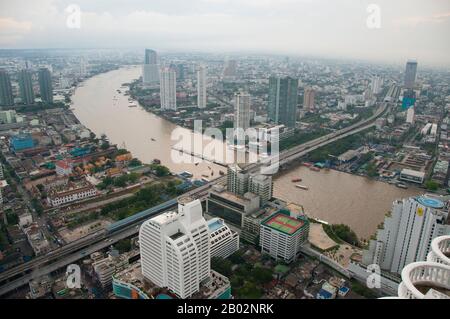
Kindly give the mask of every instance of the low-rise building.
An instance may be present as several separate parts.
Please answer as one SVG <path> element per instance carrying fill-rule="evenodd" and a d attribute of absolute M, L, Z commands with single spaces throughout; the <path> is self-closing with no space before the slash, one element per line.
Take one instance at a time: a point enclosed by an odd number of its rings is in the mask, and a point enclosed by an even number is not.
<path fill-rule="evenodd" d="M 210 236 L 211 248 L 211 257 L 217 257 L 226 258 L 231 255 L 239 249 L 239 235 L 228 227 L 225 223 L 223 219 L 217 218 L 213 218 L 207 221 Z"/>

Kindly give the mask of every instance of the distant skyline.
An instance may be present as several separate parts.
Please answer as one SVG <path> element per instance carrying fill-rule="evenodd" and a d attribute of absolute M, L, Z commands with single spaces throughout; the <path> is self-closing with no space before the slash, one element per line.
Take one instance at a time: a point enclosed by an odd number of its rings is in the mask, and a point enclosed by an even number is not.
<path fill-rule="evenodd" d="M 365 60 L 403 64 L 409 59 L 416 59 L 421 65 L 450 67 L 450 42 L 448 36 L 450 29 L 450 1 L 446 0 L 289 0 L 132 0 L 37 0 L 33 1 L 17 0 L 0 2 L 0 49 L 77 48 L 141 48 L 146 47 L 162 51 L 181 51 L 221 53 L 230 52 L 257 52 L 265 54 L 279 54 Z M 81 7 L 81 28 L 68 28 L 66 22 L 69 14 L 65 10 L 71 3 Z M 367 9 L 372 2 L 380 7 L 380 28 L 369 28 L 366 21 L 371 14 Z"/>

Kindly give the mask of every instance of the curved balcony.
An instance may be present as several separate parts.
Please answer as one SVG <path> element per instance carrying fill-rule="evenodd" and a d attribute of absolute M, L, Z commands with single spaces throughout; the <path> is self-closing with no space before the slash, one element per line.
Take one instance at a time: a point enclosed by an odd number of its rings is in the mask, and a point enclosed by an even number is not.
<path fill-rule="evenodd" d="M 427 261 L 439 263 L 443 264 L 448 265 L 450 266 L 450 235 L 446 236 L 441 236 L 434 239 L 431 244 L 431 250 L 428 255 L 427 257 Z"/>
<path fill-rule="evenodd" d="M 400 298 L 413 299 L 424 299 L 426 293 L 431 289 L 433 289 L 449 297 L 450 297 L 450 266 L 445 264 L 426 261 L 428 262 L 415 262 L 405 266 L 402 272 L 402 281 L 398 289 L 398 295 Z"/>

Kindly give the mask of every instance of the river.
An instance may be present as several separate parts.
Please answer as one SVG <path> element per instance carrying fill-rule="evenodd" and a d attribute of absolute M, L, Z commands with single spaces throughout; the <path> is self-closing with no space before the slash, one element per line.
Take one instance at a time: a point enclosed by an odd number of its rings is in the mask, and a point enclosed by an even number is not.
<path fill-rule="evenodd" d="M 98 136 L 105 133 L 110 141 L 120 147 L 124 146 L 143 162 L 150 163 L 154 158 L 158 159 L 173 172 L 189 171 L 198 178 L 204 175 L 211 179 L 217 177 L 219 170 L 226 171 L 222 166 L 196 159 L 199 164 L 195 165 L 192 157 L 183 153 L 182 158 L 191 163 L 178 163 L 174 159 L 180 156 L 179 152 L 171 149 L 179 141 L 171 137 L 174 131 L 190 139 L 194 134 L 189 130 L 181 128 L 166 120 L 148 112 L 140 107 L 129 107 L 128 96 L 124 96 L 122 85 L 138 78 L 141 72 L 139 67 L 127 67 L 96 76 L 84 82 L 82 86 L 78 87 L 72 97 L 74 113 L 81 122 Z M 375 232 L 377 225 L 383 221 L 384 215 L 391 208 L 393 200 L 418 194 L 424 191 L 415 188 L 401 189 L 391 185 L 366 178 L 332 170 L 317 172 L 312 171 L 305 167 L 301 166 L 285 171 L 274 179 L 274 196 L 303 205 L 307 214 L 331 223 L 341 223 L 349 225 L 359 237 L 367 238 Z M 299 184 L 307 186 L 309 190 L 297 189 L 290 179 L 298 177 L 303 179 Z M 210 143 L 210 139 L 205 139 L 202 144 Z M 118 93 L 119 88 L 122 93 Z"/>

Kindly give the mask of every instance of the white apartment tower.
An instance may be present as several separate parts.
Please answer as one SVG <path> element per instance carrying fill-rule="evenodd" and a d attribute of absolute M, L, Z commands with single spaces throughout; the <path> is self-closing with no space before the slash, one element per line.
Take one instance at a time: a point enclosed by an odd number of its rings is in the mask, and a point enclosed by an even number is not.
<path fill-rule="evenodd" d="M 210 277 L 210 237 L 206 221 L 202 215 L 202 208 L 201 203 L 198 199 L 193 201 L 187 197 L 179 201 L 178 212 L 170 212 L 164 213 L 144 222 L 140 229 L 139 235 L 142 272 L 144 277 L 159 287 L 167 287 L 180 298 L 188 298 L 199 291 L 200 283 Z"/>
<path fill-rule="evenodd" d="M 234 129 L 241 129 L 245 132 L 250 126 L 250 95 L 247 93 L 242 92 L 235 94 L 235 106 Z"/>
<path fill-rule="evenodd" d="M 450 226 L 447 221 L 448 215 L 448 210 L 445 205 L 441 200 L 426 195 L 399 200 L 393 203 L 392 211 L 387 214 L 385 218 L 383 227 L 378 230 L 376 240 L 370 240 L 369 249 L 364 252 L 362 262 L 367 265 L 374 264 L 379 265 L 381 269 L 400 274 L 402 270 L 406 265 L 416 261 L 424 261 L 430 251 L 430 246 L 433 239 L 439 236 L 450 234 Z"/>
<path fill-rule="evenodd" d="M 415 115 L 414 107 L 410 107 L 410 109 L 409 107 L 406 113 L 406 123 L 414 124 L 412 123 L 414 123 Z"/>
<path fill-rule="evenodd" d="M 207 104 L 207 97 L 206 88 L 207 84 L 206 73 L 206 68 L 203 64 L 198 67 L 197 74 L 197 96 L 198 94 L 197 100 L 197 104 L 198 108 L 205 108 Z"/>
<path fill-rule="evenodd" d="M 177 107 L 176 106 L 176 73 L 173 69 L 169 68 L 164 68 L 161 72 L 160 92 L 161 110 L 171 110 L 175 111 Z"/>
<path fill-rule="evenodd" d="M 248 187 L 249 177 L 248 173 L 244 170 L 237 164 L 232 165 L 228 166 L 227 173 L 227 190 L 235 194 L 241 195 L 241 196 L 248 192 Z"/>
<path fill-rule="evenodd" d="M 273 185 L 272 176 L 268 175 L 258 174 L 251 174 L 249 177 L 249 192 L 256 194 L 260 197 L 260 205 L 262 206 L 266 203 L 272 198 L 273 194 Z"/>

